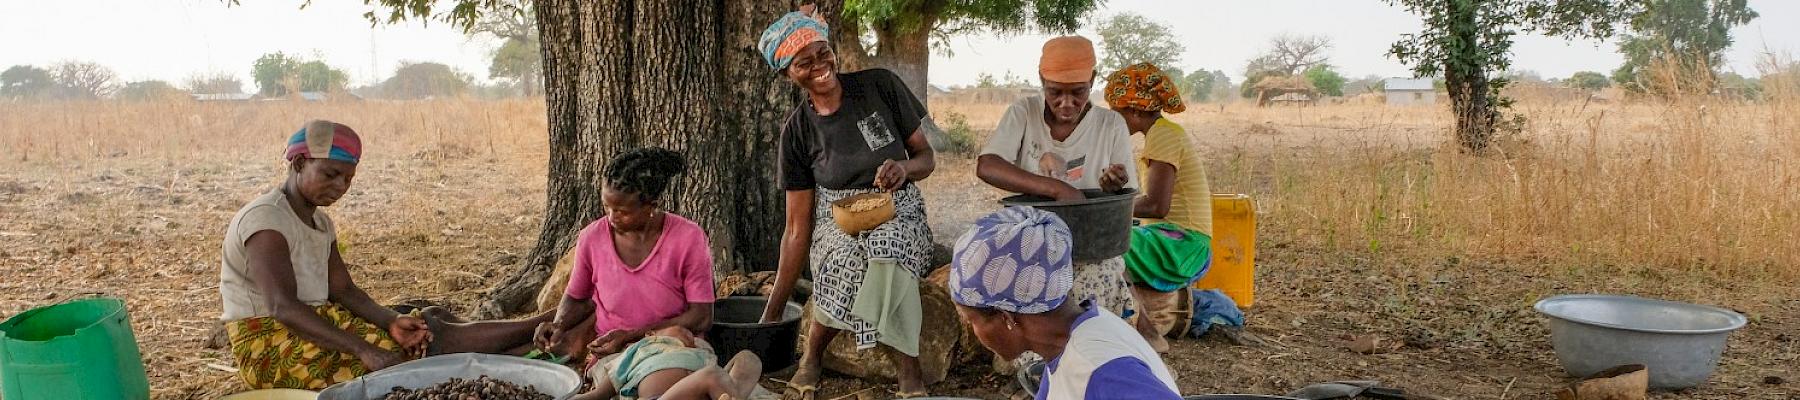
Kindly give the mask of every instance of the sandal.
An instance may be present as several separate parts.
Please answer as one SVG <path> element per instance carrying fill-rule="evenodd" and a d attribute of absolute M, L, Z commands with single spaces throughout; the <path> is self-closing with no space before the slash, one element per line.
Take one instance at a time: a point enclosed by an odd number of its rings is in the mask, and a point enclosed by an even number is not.
<path fill-rule="evenodd" d="M 782 400 L 814 400 L 818 389 L 816 385 L 797 385 L 792 383 L 788 383 L 787 387 L 782 396 Z"/>
<path fill-rule="evenodd" d="M 930 396 L 929 391 L 923 391 L 909 392 L 895 392 L 895 397 L 901 399 L 905 399 L 922 398 Z"/>

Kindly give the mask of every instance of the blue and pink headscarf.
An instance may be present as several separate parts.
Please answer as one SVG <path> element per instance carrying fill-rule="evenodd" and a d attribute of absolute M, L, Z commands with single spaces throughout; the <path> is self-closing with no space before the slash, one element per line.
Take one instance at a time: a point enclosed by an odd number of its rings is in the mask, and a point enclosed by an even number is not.
<path fill-rule="evenodd" d="M 355 164 L 359 161 L 362 149 L 359 135 L 348 126 L 325 120 L 314 120 L 308 122 L 288 140 L 285 160 L 292 161 L 302 157 L 314 159 L 331 159 Z"/>
<path fill-rule="evenodd" d="M 787 67 L 799 50 L 814 42 L 829 42 L 829 28 L 825 21 L 814 13 L 811 6 L 803 6 L 800 11 L 790 12 L 782 16 L 764 31 L 758 43 L 758 47 L 767 62 L 773 69 L 780 70 Z"/>
<path fill-rule="evenodd" d="M 957 240 L 948 281 L 949 291 L 954 302 L 968 307 L 987 308 L 1023 314 L 1039 314 L 1061 307 L 1073 287 L 1072 236 L 1066 223 L 1052 213 L 1028 207 L 1012 206 L 977 220 L 974 226 Z"/>

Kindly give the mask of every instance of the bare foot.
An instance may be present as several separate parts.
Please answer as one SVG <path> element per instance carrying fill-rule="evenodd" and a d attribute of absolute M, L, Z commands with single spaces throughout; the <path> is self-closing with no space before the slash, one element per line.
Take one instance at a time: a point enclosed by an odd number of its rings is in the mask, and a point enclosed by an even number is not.
<path fill-rule="evenodd" d="M 759 358 L 749 351 L 741 351 L 726 364 L 725 369 L 731 379 L 727 389 L 733 398 L 740 399 L 748 399 L 752 396 L 762 374 L 763 366 Z"/>

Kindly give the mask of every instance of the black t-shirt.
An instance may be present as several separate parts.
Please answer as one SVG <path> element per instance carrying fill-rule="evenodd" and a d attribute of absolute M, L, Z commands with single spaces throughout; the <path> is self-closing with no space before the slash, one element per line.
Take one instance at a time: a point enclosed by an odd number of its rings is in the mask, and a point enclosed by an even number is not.
<path fill-rule="evenodd" d="M 923 105 L 908 89 L 897 75 L 885 69 L 871 69 L 839 75 L 838 79 L 842 89 L 841 107 L 831 115 L 821 117 L 814 109 L 809 99 L 803 102 L 791 113 L 783 128 L 780 149 L 780 174 L 784 190 L 808 190 L 821 187 L 835 190 L 872 188 L 876 171 L 886 160 L 906 160 L 909 156 L 904 142 L 918 131 L 927 113 Z"/>

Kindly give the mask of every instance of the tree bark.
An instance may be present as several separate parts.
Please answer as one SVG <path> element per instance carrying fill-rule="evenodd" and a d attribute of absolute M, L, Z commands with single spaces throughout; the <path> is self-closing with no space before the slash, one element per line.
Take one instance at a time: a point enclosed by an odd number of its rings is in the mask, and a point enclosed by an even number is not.
<path fill-rule="evenodd" d="M 1480 153 L 1490 145 L 1498 115 L 1492 103 L 1490 82 L 1483 64 L 1465 61 L 1477 59 L 1486 46 L 1470 45 L 1458 49 L 1466 54 L 1452 54 L 1446 57 L 1444 68 L 1447 94 L 1450 98 L 1456 119 L 1455 134 L 1463 151 L 1470 153 Z M 1444 4 L 1448 9 L 1447 17 L 1459 20 L 1450 25 L 1462 28 L 1450 29 L 1450 35 L 1454 36 L 1462 43 L 1476 44 L 1482 43 L 1478 30 L 1477 9 L 1479 4 L 1451 1 Z"/>
<path fill-rule="evenodd" d="M 883 68 L 896 72 L 923 104 L 929 105 L 928 78 L 930 51 L 930 34 L 936 27 L 938 10 L 943 6 L 941 2 L 927 1 L 921 13 L 922 27 L 914 31 L 904 31 L 895 24 L 888 22 L 875 23 L 872 27 L 876 41 L 873 52 L 861 42 L 865 26 L 855 22 L 842 22 L 843 0 L 828 0 L 817 3 L 823 15 L 831 22 L 833 48 L 837 56 L 839 69 L 843 71 L 858 71 L 871 68 Z"/>
<path fill-rule="evenodd" d="M 604 214 L 599 197 L 604 164 L 619 153 L 646 146 L 660 146 L 684 153 L 690 169 L 671 187 L 665 208 L 699 223 L 709 235 L 717 271 L 771 268 L 775 255 L 775 242 L 781 230 L 779 189 L 774 185 L 775 146 L 784 113 L 795 104 L 793 86 L 766 68 L 755 45 L 764 27 L 796 4 L 750 0 L 713 0 L 678 2 L 647 0 L 539 0 L 534 3 L 540 28 L 549 129 L 549 169 L 544 223 L 534 247 L 515 270 L 492 289 L 474 314 L 487 320 L 522 311 L 544 283 L 558 260 L 572 247 L 579 231 Z"/>

